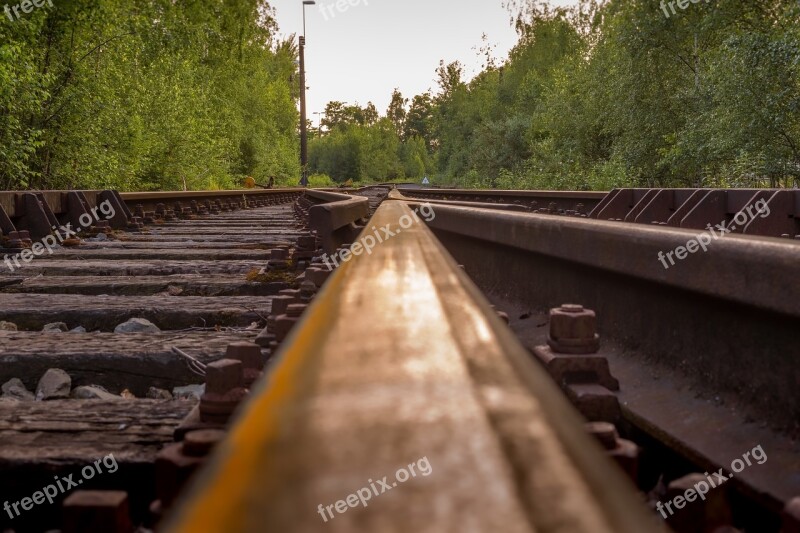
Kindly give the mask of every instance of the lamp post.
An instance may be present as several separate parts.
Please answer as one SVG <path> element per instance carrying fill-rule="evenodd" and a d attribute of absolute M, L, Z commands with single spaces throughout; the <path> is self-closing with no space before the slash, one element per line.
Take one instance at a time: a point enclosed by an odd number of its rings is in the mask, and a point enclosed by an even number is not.
<path fill-rule="evenodd" d="M 300 185 L 304 187 L 308 187 L 308 139 L 307 125 L 306 92 L 305 63 L 304 55 L 306 27 L 305 16 L 305 9 L 307 5 L 316 5 L 315 0 L 303 0 L 303 35 L 299 39 L 299 53 L 300 87 L 301 141 L 301 178 Z"/>
<path fill-rule="evenodd" d="M 317 138 L 321 137 L 321 113 L 319 112 L 313 112 L 313 115 L 318 115 L 317 119 L 318 123 L 317 128 Z"/>

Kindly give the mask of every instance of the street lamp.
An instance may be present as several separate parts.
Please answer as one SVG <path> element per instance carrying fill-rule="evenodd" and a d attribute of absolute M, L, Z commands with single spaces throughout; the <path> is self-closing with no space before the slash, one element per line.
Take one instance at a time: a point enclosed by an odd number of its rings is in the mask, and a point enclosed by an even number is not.
<path fill-rule="evenodd" d="M 316 0 L 303 0 L 303 36 L 299 37 L 300 83 L 301 133 L 301 180 L 300 185 L 304 187 L 308 187 L 308 176 L 307 172 L 308 158 L 308 137 L 307 126 L 306 97 L 305 62 L 304 56 L 306 27 L 306 6 L 316 4 Z"/>
<path fill-rule="evenodd" d="M 313 112 L 313 115 L 318 115 L 318 119 L 317 117 L 318 122 L 317 133 L 317 137 L 321 137 L 321 112 Z"/>

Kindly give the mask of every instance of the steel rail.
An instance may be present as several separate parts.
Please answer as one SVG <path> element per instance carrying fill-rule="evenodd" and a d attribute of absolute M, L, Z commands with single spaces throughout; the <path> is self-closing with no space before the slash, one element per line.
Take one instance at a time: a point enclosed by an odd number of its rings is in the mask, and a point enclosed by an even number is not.
<path fill-rule="evenodd" d="M 285 342 L 276 369 L 259 384 L 229 434 L 165 530 L 179 532 L 309 531 L 330 527 L 337 531 L 391 532 L 500 531 L 646 532 L 659 529 L 628 483 L 585 432 L 576 413 L 489 306 L 487 301 L 423 224 L 415 224 L 377 246 L 370 255 L 360 255 L 335 271 Z M 433 469 L 428 477 L 417 476 L 368 503 L 324 521 L 319 511 L 370 483 L 424 457 Z M 403 216 L 413 217 L 411 209 L 401 202 L 384 202 L 370 222 L 396 227 Z"/>
<path fill-rule="evenodd" d="M 800 285 L 794 282 L 800 258 L 800 248 L 793 241 L 759 236 L 729 235 L 666 269 L 657 255 L 684 246 L 699 233 L 694 230 L 534 214 L 521 214 L 443 205 L 436 207 L 436 218 L 427 224 L 483 291 L 505 302 L 541 313 L 564 302 L 576 302 L 596 311 L 598 327 L 604 337 L 642 358 L 698 377 L 707 389 L 731 394 L 765 421 L 779 427 L 791 427 L 800 415 L 800 390 L 797 386 L 798 367 L 796 338 L 800 319 Z M 749 481 L 753 491 L 784 502 L 800 491 L 796 476 L 775 476 Z M 717 427 L 707 435 L 697 435 L 695 440 L 719 442 L 722 428 Z M 779 467 L 777 456 L 769 466 Z M 795 461 L 789 453 L 785 464 Z"/>
<path fill-rule="evenodd" d="M 355 225 L 356 221 L 365 220 L 369 217 L 369 201 L 367 197 L 328 192 L 310 190 L 305 192 L 305 196 L 313 201 L 322 202 L 309 208 L 309 226 L 316 231 L 322 241 L 323 249 L 328 253 L 334 253 L 339 246 L 352 240 L 359 233 L 361 228 Z"/>
<path fill-rule="evenodd" d="M 546 208 L 552 204 L 555 209 L 575 211 L 587 213 L 599 204 L 607 196 L 608 192 L 580 191 L 509 190 L 461 189 L 421 189 L 399 188 L 406 197 L 421 198 L 513 204 L 523 205 L 539 208 Z M 577 204 L 581 204 L 583 208 L 579 208 Z"/>

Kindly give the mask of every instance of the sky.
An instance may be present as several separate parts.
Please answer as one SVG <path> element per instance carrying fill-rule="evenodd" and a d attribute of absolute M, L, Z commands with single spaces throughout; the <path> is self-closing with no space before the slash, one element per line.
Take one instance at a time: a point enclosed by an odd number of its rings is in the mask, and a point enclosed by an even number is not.
<path fill-rule="evenodd" d="M 482 59 L 478 55 L 484 33 L 494 48 L 494 56 L 503 60 L 518 39 L 510 23 L 511 15 L 502 5 L 502 0 L 339 0 L 337 5 L 337 0 L 316 0 L 317 4 L 306 6 L 306 60 L 308 117 L 316 125 L 320 117 L 312 113 L 323 111 L 328 101 L 336 100 L 364 106 L 371 100 L 382 115 L 386 112 L 393 90 L 396 86 L 409 100 L 415 95 L 437 87 L 435 71 L 441 59 L 448 63 L 458 60 L 465 66 L 465 74 L 469 79 L 481 70 Z M 276 8 L 280 35 L 285 38 L 292 34 L 302 35 L 303 19 L 303 0 L 271 0 L 271 5 Z M 553 0 L 551 5 L 567 5 L 572 0 Z"/>

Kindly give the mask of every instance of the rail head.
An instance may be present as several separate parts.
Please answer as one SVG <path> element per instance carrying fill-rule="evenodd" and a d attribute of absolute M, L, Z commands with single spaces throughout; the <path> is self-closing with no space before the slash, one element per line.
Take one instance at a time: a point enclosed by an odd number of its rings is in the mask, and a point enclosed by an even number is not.
<path fill-rule="evenodd" d="M 343 264 L 328 281 L 286 342 L 272 373 L 259 384 L 230 432 L 165 530 L 176 532 L 314 531 L 329 527 L 336 531 L 440 532 L 465 530 L 519 532 L 559 530 L 578 532 L 644 532 L 657 530 L 633 489 L 585 432 L 578 417 L 544 371 L 540 369 L 424 224 L 403 225 L 402 220 L 415 220 L 411 208 L 403 202 L 385 202 L 371 220 L 377 226 L 404 227 L 374 249 Z M 391 494 L 373 495 L 366 505 L 351 504 L 350 495 L 387 475 Z M 396 473 L 424 459 L 428 467 L 404 481 Z M 371 228 L 361 235 L 364 240 L 373 235 Z M 339 502 L 348 500 L 346 513 Z M 334 518 L 323 514 L 333 508 Z"/>
<path fill-rule="evenodd" d="M 690 254 L 679 264 L 669 265 L 667 253 L 698 239 L 699 230 L 628 224 L 597 220 L 544 215 L 497 212 L 457 206 L 441 205 L 430 225 L 434 229 L 501 246 L 505 246 L 646 281 L 667 285 L 683 291 L 690 291 L 741 304 L 800 318 L 800 293 L 797 285 L 785 282 L 794 276 L 800 256 L 800 247 L 795 242 L 782 239 L 736 235 L 713 238 L 702 253 Z"/>
<path fill-rule="evenodd" d="M 494 189 L 463 189 L 425 188 L 415 189 L 403 189 L 403 191 L 412 194 L 440 195 L 445 196 L 449 195 L 454 196 L 466 195 L 471 196 L 504 197 L 532 198 L 573 199 L 582 199 L 593 200 L 598 202 L 604 199 L 608 192 L 596 191 L 569 191 L 547 190 L 516 190 Z"/>
<path fill-rule="evenodd" d="M 498 210 L 503 211 L 531 212 L 531 208 L 521 205 L 515 204 L 476 202 L 452 200 L 444 200 L 428 199 L 422 200 L 418 198 L 409 197 L 405 195 L 397 188 L 389 192 L 387 199 L 390 200 L 409 201 L 418 203 L 422 201 L 429 204 L 438 205 L 436 204 L 446 205 Z"/>
<path fill-rule="evenodd" d="M 356 225 L 359 221 L 367 219 L 370 212 L 369 201 L 367 197 L 312 190 L 306 191 L 306 197 L 318 203 L 309 208 L 309 227 L 316 231 L 322 241 L 322 245 L 326 253 L 332 254 L 341 245 L 352 240 L 360 230 Z"/>
<path fill-rule="evenodd" d="M 300 193 L 306 190 L 302 188 L 285 188 L 283 189 L 252 189 L 230 190 L 204 191 L 162 191 L 140 192 L 130 192 L 120 193 L 123 200 L 127 202 L 145 201 L 148 202 L 189 201 L 210 198 L 252 196 L 263 196 L 278 195 L 288 193 Z"/>

